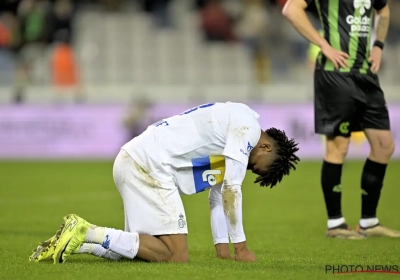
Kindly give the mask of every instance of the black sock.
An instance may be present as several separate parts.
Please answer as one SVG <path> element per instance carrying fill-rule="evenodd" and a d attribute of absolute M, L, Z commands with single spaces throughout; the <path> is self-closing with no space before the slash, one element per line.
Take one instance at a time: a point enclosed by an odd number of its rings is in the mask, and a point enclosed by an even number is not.
<path fill-rule="evenodd" d="M 375 218 L 378 204 L 380 197 L 381 190 L 383 186 L 383 182 L 386 170 L 387 164 L 383 164 L 375 162 L 369 159 L 367 159 L 364 165 L 361 182 L 362 194 L 362 218 Z"/>
<path fill-rule="evenodd" d="M 326 207 L 328 214 L 329 219 L 336 219 L 342 217 L 341 208 L 341 186 L 342 164 L 335 164 L 324 161 L 323 162 L 321 173 L 321 183 L 323 191 Z"/>

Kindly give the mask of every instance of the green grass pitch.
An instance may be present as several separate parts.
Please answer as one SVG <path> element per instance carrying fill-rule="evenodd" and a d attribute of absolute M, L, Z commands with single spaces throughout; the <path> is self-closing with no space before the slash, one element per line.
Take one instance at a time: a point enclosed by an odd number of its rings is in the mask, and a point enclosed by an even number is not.
<path fill-rule="evenodd" d="M 400 279 L 400 275 L 372 274 L 333 275 L 325 273 L 325 265 L 400 265 L 400 239 L 372 238 L 365 240 L 330 240 L 325 237 L 326 214 L 319 182 L 320 162 L 305 162 L 300 164 L 298 170 L 273 189 L 262 188 L 252 184 L 253 177 L 250 173 L 243 186 L 244 223 L 248 246 L 257 255 L 257 263 L 238 263 L 216 259 L 210 229 L 207 193 L 184 197 L 189 230 L 190 264 L 154 264 L 134 261 L 110 262 L 90 256 L 74 256 L 64 265 L 54 265 L 50 262 L 38 263 L 28 263 L 28 257 L 38 242 L 46 239 L 58 229 L 64 215 L 75 213 L 98 225 L 123 228 L 123 210 L 122 203 L 112 178 L 112 162 L 105 162 L 1 162 L 0 168 L 0 279 L 192 279 L 318 279 L 333 278 L 378 279 Z M 378 213 L 381 221 L 384 225 L 400 229 L 400 162 L 396 161 L 389 166 Z M 355 228 L 360 215 L 360 178 L 362 162 L 349 162 L 345 164 L 342 182 L 343 190 L 343 212 L 349 224 Z"/>

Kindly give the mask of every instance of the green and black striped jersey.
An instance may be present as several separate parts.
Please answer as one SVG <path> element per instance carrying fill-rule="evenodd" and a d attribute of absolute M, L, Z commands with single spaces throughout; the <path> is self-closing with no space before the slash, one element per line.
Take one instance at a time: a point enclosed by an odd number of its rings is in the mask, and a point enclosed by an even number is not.
<path fill-rule="evenodd" d="M 338 71 L 345 72 L 357 72 L 365 74 L 369 72 L 370 65 L 368 60 L 370 49 L 370 42 L 373 24 L 374 10 L 379 10 L 386 6 L 388 0 L 305 0 L 308 5 L 315 5 L 323 30 L 325 38 L 334 49 L 348 53 L 350 57 L 348 61 L 349 68 L 342 68 Z M 322 69 L 328 71 L 335 71 L 333 63 L 320 53 L 317 59 L 316 69 Z"/>

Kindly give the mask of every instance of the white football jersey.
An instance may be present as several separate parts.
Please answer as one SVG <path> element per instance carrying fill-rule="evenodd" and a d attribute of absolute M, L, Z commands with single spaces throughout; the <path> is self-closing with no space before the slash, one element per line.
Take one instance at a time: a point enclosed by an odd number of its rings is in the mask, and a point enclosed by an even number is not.
<path fill-rule="evenodd" d="M 258 142 L 261 134 L 261 128 L 258 121 L 259 115 L 245 104 L 228 102 L 226 103 L 211 103 L 198 106 L 172 117 L 161 120 L 148 127 L 146 131 L 126 144 L 121 148 L 127 151 L 136 162 L 147 170 L 152 177 L 162 182 L 175 184 L 181 193 L 188 195 L 201 192 L 223 182 L 225 171 L 225 157 L 229 157 L 247 166 L 250 152 Z"/>

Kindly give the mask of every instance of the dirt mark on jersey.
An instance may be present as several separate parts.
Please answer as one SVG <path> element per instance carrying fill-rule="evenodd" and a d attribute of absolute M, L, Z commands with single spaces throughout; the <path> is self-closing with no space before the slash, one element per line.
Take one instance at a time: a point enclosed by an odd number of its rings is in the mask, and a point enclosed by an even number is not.
<path fill-rule="evenodd" d="M 125 150 L 121 150 L 118 155 L 115 162 L 117 163 L 117 166 L 114 162 L 113 173 L 114 181 L 118 187 L 125 185 L 126 179 L 125 173 L 124 171 L 125 167 L 130 165 L 133 160 L 130 156 Z"/>
<path fill-rule="evenodd" d="M 121 151 L 122 157 L 122 158 L 126 160 L 127 159 L 131 159 L 130 155 L 128 154 L 129 153 L 124 150 Z"/>
<path fill-rule="evenodd" d="M 231 130 L 234 134 L 236 137 L 241 139 L 241 138 L 245 137 L 246 133 L 249 129 L 249 127 L 247 126 L 243 126 L 241 127 L 235 127 L 231 128 Z M 230 125 L 231 127 L 231 124 Z"/>
<path fill-rule="evenodd" d="M 224 208 L 225 215 L 227 216 L 229 220 L 232 227 L 236 227 L 238 220 L 237 213 L 235 205 L 236 205 L 236 200 L 238 195 L 238 191 L 237 190 L 233 190 L 227 186 L 226 184 L 224 189 L 223 187 L 222 193 Z"/>

